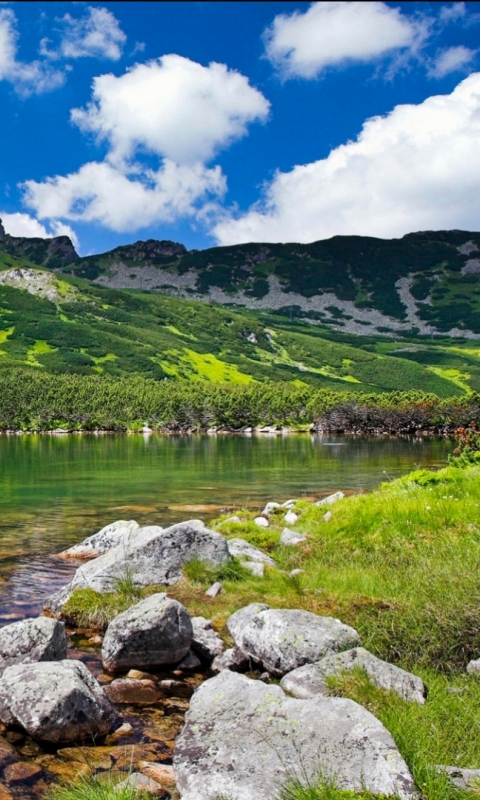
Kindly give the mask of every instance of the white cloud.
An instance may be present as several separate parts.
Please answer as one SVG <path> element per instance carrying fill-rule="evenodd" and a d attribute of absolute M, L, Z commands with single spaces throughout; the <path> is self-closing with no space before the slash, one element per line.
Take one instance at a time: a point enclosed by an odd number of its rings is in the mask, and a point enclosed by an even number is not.
<path fill-rule="evenodd" d="M 409 231 L 433 229 L 453 229 L 478 230 L 480 214 L 480 73 L 473 73 L 456 87 L 450 95 L 431 96 L 419 105 L 398 105 L 390 114 L 366 121 L 357 140 L 335 148 L 327 158 L 306 165 L 296 166 L 288 173 L 278 172 L 266 190 L 264 200 L 236 219 L 226 216 L 212 231 L 221 245 L 253 241 L 295 241 L 308 242 L 341 234 L 369 235 L 387 238 L 401 236 Z"/>
<path fill-rule="evenodd" d="M 118 60 L 122 54 L 122 50 L 127 38 L 114 14 L 104 7 L 95 7 L 89 6 L 81 18 L 74 18 L 68 13 L 59 21 L 62 25 L 63 31 L 60 44 L 57 50 L 49 50 L 50 40 L 46 38 L 42 40 L 40 53 L 51 58 L 57 58 L 61 57 L 74 59 L 84 57 L 93 57 L 103 59 Z"/>
<path fill-rule="evenodd" d="M 440 20 L 446 23 L 456 22 L 466 16 L 466 7 L 465 2 L 460 2 L 456 1 L 451 6 L 441 5 L 439 13 Z"/>
<path fill-rule="evenodd" d="M 357 1 L 339 2 L 325 0 L 312 4 L 305 13 L 296 11 L 291 14 L 279 14 L 265 33 L 266 54 L 273 64 L 280 69 L 284 77 L 316 78 L 325 68 L 341 65 L 351 61 L 360 62 L 374 61 L 396 50 L 407 48 L 415 51 L 427 35 L 428 25 L 425 19 L 404 16 L 399 9 L 382 2 Z"/>
<path fill-rule="evenodd" d="M 139 178 L 129 176 L 107 163 L 92 162 L 84 165 L 75 173 L 65 176 L 57 176 L 42 183 L 28 181 L 24 184 L 26 205 L 33 208 L 41 219 L 50 218 L 61 218 L 73 220 L 96 221 L 115 231 L 133 231 L 157 222 L 170 222 L 195 213 L 198 202 L 208 195 L 221 195 L 225 190 L 225 180 L 219 167 L 210 169 L 202 165 L 177 165 L 167 159 L 159 170 L 145 173 Z"/>
<path fill-rule="evenodd" d="M 442 78 L 453 72 L 464 69 L 470 66 L 476 55 L 476 51 L 464 46 L 452 46 L 440 52 L 432 63 L 429 69 L 429 77 Z"/>
<path fill-rule="evenodd" d="M 19 95 L 26 96 L 33 94 L 39 94 L 59 87 L 64 83 L 65 77 L 63 72 L 52 68 L 50 64 L 37 60 L 26 63 L 16 59 L 18 34 L 16 28 L 16 18 L 13 10 L 6 8 L 0 8 L 0 80 L 10 81 Z"/>
<path fill-rule="evenodd" d="M 69 236 L 75 246 L 78 246 L 78 239 L 75 233 L 71 227 L 60 222 L 53 221 L 49 227 L 50 231 L 36 219 L 25 213 L 8 213 L 0 211 L 0 218 L 7 234 L 16 237 L 39 238 L 47 238 L 64 235 Z"/>
<path fill-rule="evenodd" d="M 208 162 L 220 148 L 245 135 L 248 123 L 258 120 L 266 120 L 270 104 L 261 93 L 250 85 L 247 78 L 222 64 L 212 63 L 207 67 L 177 55 L 167 55 L 160 59 L 136 65 L 120 77 L 108 74 L 95 78 L 93 86 L 93 100 L 85 109 L 73 109 L 71 118 L 82 130 L 96 133 L 99 138 L 107 140 L 110 146 L 109 158 L 113 163 L 130 158 L 136 150 L 141 149 L 180 163 Z"/>
<path fill-rule="evenodd" d="M 247 78 L 221 64 L 212 63 L 207 68 L 180 56 L 170 55 L 159 60 L 137 65 L 122 76 L 104 75 L 94 80 L 93 102 L 85 110 L 75 109 L 71 117 L 84 131 L 96 133 L 99 139 L 107 141 L 109 148 L 105 161 L 85 163 L 76 173 L 48 178 L 44 182 L 28 181 L 24 184 L 24 202 L 41 218 L 96 221 L 115 231 L 132 231 L 160 222 L 170 222 L 183 217 L 202 214 L 199 206 L 225 194 L 226 182 L 220 167 L 208 167 L 207 163 L 218 150 L 246 133 L 248 123 L 266 118 L 270 105 L 260 92 L 249 85 Z M 161 164 L 158 168 L 147 167 L 137 156 L 146 154 Z"/>

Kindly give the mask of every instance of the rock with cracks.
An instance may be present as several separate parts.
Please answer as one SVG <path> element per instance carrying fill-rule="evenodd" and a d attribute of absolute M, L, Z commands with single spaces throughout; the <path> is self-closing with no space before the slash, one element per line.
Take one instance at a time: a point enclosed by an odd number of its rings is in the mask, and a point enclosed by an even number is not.
<path fill-rule="evenodd" d="M 66 658 L 66 654 L 68 642 L 63 623 L 43 617 L 15 622 L 0 629 L 0 676 L 8 667 L 18 664 L 51 661 L 58 661 Z"/>
<path fill-rule="evenodd" d="M 340 790 L 362 791 L 409 800 L 419 797 L 412 777 L 389 732 L 372 714 L 351 700 L 340 698 L 314 698 L 307 701 L 290 698 L 277 686 L 264 684 L 233 672 L 226 671 L 202 684 L 193 696 L 183 729 L 175 742 L 174 765 L 177 784 L 182 800 L 217 800 L 220 796 L 234 800 L 257 800 L 276 796 L 288 780 L 297 777 L 304 783 L 317 781 L 320 775 L 335 782 Z"/>
<path fill-rule="evenodd" d="M 253 603 L 230 616 L 227 622 L 228 629 L 235 641 L 236 646 L 245 653 L 263 664 L 264 668 L 274 675 L 283 675 L 305 664 L 317 662 L 326 655 L 350 648 L 359 644 L 359 637 L 357 631 L 334 618 L 321 616 L 302 610 L 272 609 L 263 604 Z"/>
<path fill-rule="evenodd" d="M 0 680 L 0 720 L 6 725 L 19 725 L 33 738 L 55 743 L 63 743 L 77 740 L 87 737 L 106 735 L 117 718 L 117 714 L 101 687 L 82 662 L 74 660 L 64 660 L 57 662 L 26 664 L 8 667 Z"/>
<path fill-rule="evenodd" d="M 100 556 L 111 549 L 121 544 L 139 530 L 140 526 L 135 520 L 119 520 L 106 526 L 95 534 L 85 539 L 80 543 L 75 545 L 60 553 L 58 557 L 67 558 L 90 559 Z"/>
<path fill-rule="evenodd" d="M 167 664 L 174 664 L 182 660 L 190 650 L 193 632 L 191 621 L 187 610 L 177 601 L 169 598 L 163 592 L 146 598 L 116 617 L 107 627 L 102 646 L 102 660 L 105 668 L 112 672 L 126 671 L 130 669 L 155 668 Z"/>
<path fill-rule="evenodd" d="M 364 670 L 373 684 L 378 687 L 398 694 L 403 700 L 421 704 L 425 703 L 426 690 L 422 680 L 418 677 L 376 657 L 362 647 L 358 647 L 341 653 L 327 656 L 316 663 L 305 665 L 285 675 L 282 679 L 280 684 L 284 690 L 298 698 L 306 699 L 319 695 L 328 695 L 328 688 L 326 679 L 330 676 L 336 676 L 347 670 L 359 668 Z"/>

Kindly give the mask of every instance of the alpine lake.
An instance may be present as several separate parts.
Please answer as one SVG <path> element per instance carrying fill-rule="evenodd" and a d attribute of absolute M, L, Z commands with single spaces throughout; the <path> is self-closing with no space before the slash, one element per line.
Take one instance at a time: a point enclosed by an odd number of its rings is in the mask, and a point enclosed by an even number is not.
<path fill-rule="evenodd" d="M 171 436 L 151 434 L 113 435 L 30 435 L 0 436 L 0 626 L 41 614 L 44 599 L 70 580 L 77 566 L 53 556 L 118 519 L 135 519 L 141 525 L 166 525 L 194 518 L 208 522 L 220 514 L 245 507 L 261 510 L 266 502 L 302 498 L 315 500 L 338 490 L 348 493 L 364 492 L 418 468 L 443 467 L 453 447 L 452 441 L 438 438 L 338 437 L 302 434 L 280 435 L 205 435 Z M 170 764 L 174 740 L 181 726 L 191 692 L 202 681 L 202 674 L 183 677 L 183 696 L 174 696 L 150 705 L 122 705 L 119 710 L 127 727 L 125 734 L 108 736 L 103 741 L 58 748 L 38 743 L 20 731 L 0 729 L 0 762 L 13 747 L 16 761 L 7 767 L 9 780 L 0 780 L 0 800 L 41 798 L 51 783 L 94 771 L 99 780 L 107 780 L 118 771 L 137 770 L 142 761 Z M 112 679 L 103 672 L 98 638 L 93 631 L 70 631 L 69 658 L 80 658 L 103 685 Z M 178 673 L 165 671 L 160 677 L 179 681 Z"/>

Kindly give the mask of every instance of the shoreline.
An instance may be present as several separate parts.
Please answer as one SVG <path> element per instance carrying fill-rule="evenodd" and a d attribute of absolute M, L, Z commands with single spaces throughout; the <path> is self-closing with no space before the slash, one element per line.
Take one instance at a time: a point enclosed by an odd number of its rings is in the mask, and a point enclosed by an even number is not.
<path fill-rule="evenodd" d="M 109 429 L 79 430 L 74 429 L 28 430 L 0 430 L 0 436 L 29 436 L 33 435 L 46 436 L 60 436 L 83 435 L 97 436 L 104 435 L 120 435 L 124 436 L 141 435 L 146 438 L 153 435 L 168 436 L 191 436 L 196 435 L 207 436 L 242 436 L 246 437 L 261 436 L 275 436 L 308 435 L 312 437 L 328 436 L 347 437 L 424 438 L 428 437 L 443 438 L 453 438 L 456 430 L 413 429 L 399 432 L 383 429 L 361 430 L 337 430 L 312 428 L 305 430 L 283 427 L 265 426 L 261 428 L 231 429 L 224 428 L 218 429 L 214 428 L 158 429 L 125 429 L 121 430 Z"/>

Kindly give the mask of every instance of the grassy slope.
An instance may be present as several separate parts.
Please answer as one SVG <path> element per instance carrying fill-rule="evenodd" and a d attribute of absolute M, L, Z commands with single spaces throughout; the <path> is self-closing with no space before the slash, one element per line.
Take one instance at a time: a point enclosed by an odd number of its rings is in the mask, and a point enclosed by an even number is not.
<path fill-rule="evenodd" d="M 480 562 L 480 467 L 462 469 L 450 467 L 435 474 L 420 470 L 371 494 L 352 496 L 331 507 L 332 517 L 327 523 L 323 518 L 326 509 L 302 502 L 297 505 L 301 517 L 294 527 L 308 536 L 306 543 L 297 547 L 280 547 L 277 540 L 284 525 L 283 512 L 276 512 L 269 530 L 257 528 L 250 512 L 236 510 L 243 522 L 230 523 L 221 518 L 212 526 L 227 536 L 240 536 L 271 553 L 280 569 L 267 569 L 265 579 L 253 578 L 237 570 L 234 579 L 196 563 L 186 570 L 188 577 L 167 592 L 185 604 L 192 615 L 201 614 L 212 619 L 216 628 L 230 644 L 225 624 L 228 615 L 249 602 L 262 601 L 274 607 L 295 607 L 339 618 L 359 629 L 363 645 L 377 655 L 422 676 L 429 692 L 425 707 L 402 701 L 397 696 L 374 688 L 361 672 L 349 673 L 333 682 L 331 692 L 356 699 L 378 716 L 392 733 L 426 800 L 445 800 L 459 796 L 433 768 L 436 763 L 477 768 L 480 762 L 480 678 L 464 674 L 467 661 L 480 655 L 480 591 L 478 581 Z M 71 611 L 115 614 L 115 597 L 88 597 L 81 591 L 71 602 Z M 288 796 L 293 800 L 339 800 L 342 795 L 320 786 L 307 792 L 298 788 Z M 226 590 L 213 600 L 204 598 L 206 584 L 221 576 Z M 287 571 L 299 567 L 305 572 L 291 579 Z M 117 602 L 130 604 L 123 593 Z"/>
<path fill-rule="evenodd" d="M 59 286 L 59 300 L 55 303 L 10 286 L 0 286 L 0 365 L 5 366 L 28 366 L 53 372 L 100 373 L 115 375 L 138 373 L 160 379 L 167 376 L 187 380 L 244 383 L 254 380 L 287 380 L 340 389 L 384 391 L 394 389 L 421 388 L 444 397 L 465 392 L 464 388 L 454 381 L 414 362 L 366 350 L 323 336 L 321 331 L 307 326 L 291 325 L 270 315 L 267 322 L 253 314 L 241 313 L 157 294 L 104 289 L 86 281 L 65 276 L 58 283 L 58 273 L 49 273 Z M 15 261 L 12 256 L 0 254 L 0 270 L 18 266 L 32 266 L 27 260 Z M 70 284 L 77 288 L 78 302 L 70 302 L 66 291 Z"/>

